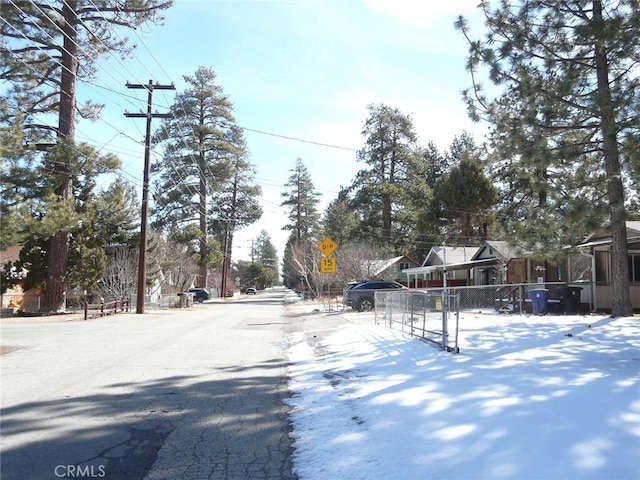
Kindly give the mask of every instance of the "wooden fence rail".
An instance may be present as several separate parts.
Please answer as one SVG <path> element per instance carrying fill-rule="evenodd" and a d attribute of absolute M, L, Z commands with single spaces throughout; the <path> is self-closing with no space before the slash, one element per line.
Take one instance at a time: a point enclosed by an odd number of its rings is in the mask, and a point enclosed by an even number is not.
<path fill-rule="evenodd" d="M 91 314 L 91 318 L 100 317 L 121 312 L 129 312 L 130 306 L 130 302 L 128 298 L 123 300 L 117 300 L 109 302 L 103 302 L 92 304 L 86 303 L 84 311 L 84 320 L 87 320 Z"/>

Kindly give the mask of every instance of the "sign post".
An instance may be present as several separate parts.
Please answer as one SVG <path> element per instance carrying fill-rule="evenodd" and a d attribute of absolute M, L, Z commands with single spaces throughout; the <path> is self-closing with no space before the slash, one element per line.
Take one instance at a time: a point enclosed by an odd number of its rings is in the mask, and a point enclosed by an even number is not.
<path fill-rule="evenodd" d="M 336 273 L 337 269 L 337 261 L 335 257 L 331 256 L 337 248 L 337 244 L 329 237 L 325 237 L 318 246 L 318 248 L 323 255 L 320 261 L 319 269 L 320 273 Z M 331 310 L 331 285 L 328 283 L 329 303 L 329 310 Z"/>

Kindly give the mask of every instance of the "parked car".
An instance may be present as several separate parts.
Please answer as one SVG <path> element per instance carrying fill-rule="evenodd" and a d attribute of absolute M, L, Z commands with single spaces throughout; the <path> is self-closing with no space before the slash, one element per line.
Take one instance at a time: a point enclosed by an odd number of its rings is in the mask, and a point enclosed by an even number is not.
<path fill-rule="evenodd" d="M 209 291 L 203 288 L 192 288 L 188 290 L 188 293 L 194 294 L 194 298 L 198 303 L 202 303 L 206 300 L 210 300 L 210 295 Z"/>
<path fill-rule="evenodd" d="M 343 292 L 343 303 L 358 311 L 371 311 L 374 307 L 374 292 L 377 290 L 391 290 L 404 289 L 408 288 L 398 282 L 388 281 L 367 281 L 348 285 Z"/>
<path fill-rule="evenodd" d="M 247 295 L 248 294 L 252 294 L 255 295 L 257 292 L 256 288 L 254 287 L 247 287 L 245 291 Z"/>
<path fill-rule="evenodd" d="M 343 290 L 348 290 L 352 288 L 361 283 L 363 283 L 363 281 L 355 281 L 353 282 L 349 282 L 345 287 Z"/>

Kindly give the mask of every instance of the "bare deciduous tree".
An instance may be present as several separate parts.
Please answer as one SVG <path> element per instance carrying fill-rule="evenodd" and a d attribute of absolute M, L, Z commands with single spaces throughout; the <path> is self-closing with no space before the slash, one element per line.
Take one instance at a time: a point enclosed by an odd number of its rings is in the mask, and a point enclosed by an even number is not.
<path fill-rule="evenodd" d="M 138 253 L 124 245 L 112 247 L 107 257 L 106 267 L 102 278 L 99 284 L 100 295 L 105 298 L 110 299 L 122 299 L 130 297 L 136 288 L 137 280 L 137 273 Z"/>

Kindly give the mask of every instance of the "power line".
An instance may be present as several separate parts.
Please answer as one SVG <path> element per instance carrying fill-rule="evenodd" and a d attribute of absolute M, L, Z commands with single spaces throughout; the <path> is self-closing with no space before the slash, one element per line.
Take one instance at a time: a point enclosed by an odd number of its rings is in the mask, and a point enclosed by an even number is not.
<path fill-rule="evenodd" d="M 282 138 L 287 140 L 316 145 L 331 148 L 356 152 L 359 150 L 353 148 L 335 145 L 314 141 L 297 138 L 280 134 L 273 133 L 255 129 L 240 126 L 243 130 L 261 134 L 275 137 Z"/>

